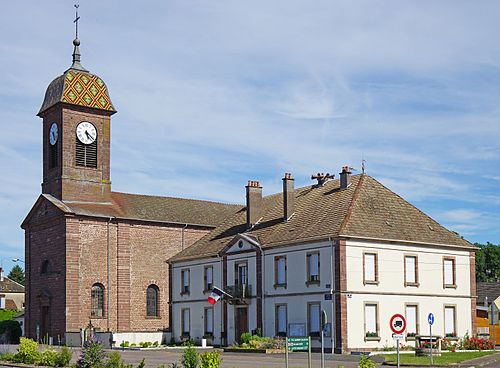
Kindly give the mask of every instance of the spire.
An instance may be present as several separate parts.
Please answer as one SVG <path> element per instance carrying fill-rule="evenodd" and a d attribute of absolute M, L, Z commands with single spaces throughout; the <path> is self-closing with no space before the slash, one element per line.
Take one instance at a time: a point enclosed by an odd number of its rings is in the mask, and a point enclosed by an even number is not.
<path fill-rule="evenodd" d="M 80 18 L 78 14 L 78 11 L 79 5 L 77 4 L 74 5 L 75 9 L 75 21 L 74 19 L 75 27 L 75 39 L 73 40 L 74 50 L 72 55 L 73 57 L 72 64 L 70 68 L 70 69 L 74 69 L 88 72 L 80 63 L 81 59 L 81 55 L 79 49 L 80 41 L 78 38 L 78 22 Z"/>

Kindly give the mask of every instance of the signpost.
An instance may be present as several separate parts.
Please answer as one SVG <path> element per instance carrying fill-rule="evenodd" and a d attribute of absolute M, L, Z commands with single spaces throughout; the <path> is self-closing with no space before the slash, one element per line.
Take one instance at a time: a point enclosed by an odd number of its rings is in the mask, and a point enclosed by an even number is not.
<path fill-rule="evenodd" d="M 432 355 L 433 347 L 432 330 L 432 326 L 434 323 L 435 319 L 433 313 L 429 313 L 428 316 L 429 329 L 430 347 L 430 362 L 431 366 L 433 363 L 433 359 Z"/>
<path fill-rule="evenodd" d="M 404 337 L 403 332 L 405 331 L 406 327 L 406 321 L 404 317 L 400 314 L 396 314 L 391 317 L 390 322 L 390 327 L 393 332 L 393 337 L 396 341 L 397 347 L 397 367 L 399 368 L 400 366 L 400 340 Z"/>
<path fill-rule="evenodd" d="M 286 337 L 285 346 L 286 367 L 288 368 L 288 351 L 308 351 L 308 367 L 311 368 L 311 344 L 310 337 L 290 338 Z"/>
<path fill-rule="evenodd" d="M 325 327 L 327 323 L 327 315 L 325 311 L 323 310 L 322 309 L 321 318 L 321 363 L 321 368 L 324 368 L 325 361 L 324 360 L 324 337 Z"/>

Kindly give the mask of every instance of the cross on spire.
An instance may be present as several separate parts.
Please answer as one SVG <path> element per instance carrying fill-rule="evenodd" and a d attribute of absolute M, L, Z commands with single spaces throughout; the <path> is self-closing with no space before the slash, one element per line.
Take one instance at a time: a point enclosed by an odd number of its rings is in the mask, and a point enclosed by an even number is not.
<path fill-rule="evenodd" d="M 78 14 L 79 3 L 74 5 L 75 9 L 75 18 L 73 22 L 75 23 L 75 39 L 73 40 L 74 50 L 72 55 L 73 57 L 72 64 L 70 68 L 71 69 L 79 70 L 84 71 L 88 71 L 81 65 L 80 60 L 81 62 L 81 56 L 79 48 L 80 42 L 78 38 L 78 22 L 80 18 Z"/>
<path fill-rule="evenodd" d="M 75 39 L 78 39 L 78 21 L 80 18 L 78 14 L 78 12 L 79 4 L 74 4 L 75 10 L 75 20 L 73 21 L 75 24 Z"/>

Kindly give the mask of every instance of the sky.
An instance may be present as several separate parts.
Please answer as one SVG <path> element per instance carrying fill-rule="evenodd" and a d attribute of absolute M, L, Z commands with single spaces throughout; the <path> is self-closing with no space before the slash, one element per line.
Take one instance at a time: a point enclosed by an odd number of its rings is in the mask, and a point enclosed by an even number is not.
<path fill-rule="evenodd" d="M 105 80 L 117 113 L 112 118 L 111 173 L 113 191 L 204 199 L 243 204 L 246 180 L 260 180 L 265 195 L 281 191 L 283 172 L 292 172 L 298 186 L 312 185 L 311 174 L 321 172 L 338 174 L 344 164 L 361 171 L 362 158 L 370 175 L 450 229 L 457 232 L 470 241 L 500 243 L 500 57 L 500 1 L 335 1 L 255 0 L 197 1 L 175 0 L 123 1 L 81 0 L 79 10 L 82 65 Z M 36 116 L 49 83 L 71 66 L 74 10 L 73 1 L 5 1 L 0 14 L 0 118 L 2 130 L 0 146 L 0 262 L 7 271 L 14 265 L 12 258 L 24 259 L 24 235 L 20 225 L 41 191 L 41 119 Z"/>

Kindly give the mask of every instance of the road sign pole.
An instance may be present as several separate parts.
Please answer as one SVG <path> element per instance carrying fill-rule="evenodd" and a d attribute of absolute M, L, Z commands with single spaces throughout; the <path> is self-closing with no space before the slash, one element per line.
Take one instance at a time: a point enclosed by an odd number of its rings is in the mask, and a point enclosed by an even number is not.
<path fill-rule="evenodd" d="M 399 337 L 397 340 L 396 338 L 397 348 L 397 367 L 400 368 L 400 345 L 399 340 L 400 342 Z"/>
<path fill-rule="evenodd" d="M 285 340 L 285 356 L 286 368 L 290 367 L 289 366 L 289 360 L 288 343 L 288 337 L 286 337 Z"/>
<path fill-rule="evenodd" d="M 311 350 L 311 338 L 309 335 L 308 340 L 308 368 L 312 368 Z"/>
<path fill-rule="evenodd" d="M 322 328 L 321 335 L 321 368 L 324 368 L 325 361 L 324 352 L 324 331 Z"/>
<path fill-rule="evenodd" d="M 433 352 L 433 348 L 432 331 L 432 324 L 429 324 L 430 332 L 430 361 L 431 367 L 433 364 L 433 358 L 432 354 Z"/>

